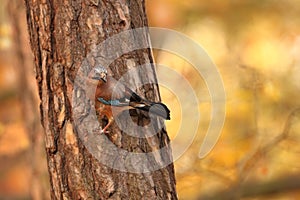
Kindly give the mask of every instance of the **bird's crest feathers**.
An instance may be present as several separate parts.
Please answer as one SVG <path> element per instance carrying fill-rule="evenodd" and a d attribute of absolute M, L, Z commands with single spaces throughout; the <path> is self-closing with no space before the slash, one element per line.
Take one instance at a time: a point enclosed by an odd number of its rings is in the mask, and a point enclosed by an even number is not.
<path fill-rule="evenodd" d="M 97 66 L 94 68 L 95 72 L 100 74 L 101 73 L 106 73 L 107 74 L 108 73 L 107 69 L 106 69 L 102 66 Z"/>

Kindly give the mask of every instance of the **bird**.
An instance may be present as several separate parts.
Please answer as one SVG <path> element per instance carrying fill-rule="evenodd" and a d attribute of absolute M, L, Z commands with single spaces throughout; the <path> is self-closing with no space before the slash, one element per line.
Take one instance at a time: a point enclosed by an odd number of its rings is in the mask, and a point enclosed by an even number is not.
<path fill-rule="evenodd" d="M 121 114 L 124 111 L 133 109 L 142 110 L 155 115 L 162 118 L 166 120 L 170 120 L 170 111 L 166 105 L 160 102 L 153 102 L 143 98 L 137 94 L 123 83 L 113 78 L 106 68 L 102 66 L 97 66 L 93 68 L 91 78 L 98 81 L 95 94 L 95 108 L 99 114 L 102 119 L 105 115 L 108 120 L 108 122 L 101 132 L 104 133 L 108 133 L 107 130 L 114 121 L 114 118 Z"/>

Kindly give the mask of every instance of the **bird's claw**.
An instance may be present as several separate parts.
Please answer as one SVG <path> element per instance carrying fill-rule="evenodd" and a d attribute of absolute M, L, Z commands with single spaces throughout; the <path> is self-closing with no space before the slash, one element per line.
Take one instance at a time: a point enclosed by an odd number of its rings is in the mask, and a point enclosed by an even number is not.
<path fill-rule="evenodd" d="M 102 130 L 101 129 L 100 134 L 108 134 L 110 132 L 106 130 Z"/>

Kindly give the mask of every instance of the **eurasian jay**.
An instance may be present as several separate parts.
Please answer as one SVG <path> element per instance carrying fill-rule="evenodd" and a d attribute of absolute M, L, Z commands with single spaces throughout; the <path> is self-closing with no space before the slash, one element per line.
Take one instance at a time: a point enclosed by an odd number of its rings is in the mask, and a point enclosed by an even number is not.
<path fill-rule="evenodd" d="M 102 133 L 105 133 L 108 128 L 114 120 L 113 114 L 115 114 L 115 117 L 122 113 L 123 111 L 131 109 L 137 109 L 142 110 L 163 118 L 170 121 L 170 111 L 165 104 L 161 103 L 152 102 L 142 98 L 134 92 L 129 88 L 115 79 L 109 75 L 107 70 L 103 66 L 99 66 L 94 68 L 91 79 L 98 80 L 95 96 L 96 108 L 99 112 L 101 117 L 107 116 L 108 121 L 107 125 L 102 129 Z"/>

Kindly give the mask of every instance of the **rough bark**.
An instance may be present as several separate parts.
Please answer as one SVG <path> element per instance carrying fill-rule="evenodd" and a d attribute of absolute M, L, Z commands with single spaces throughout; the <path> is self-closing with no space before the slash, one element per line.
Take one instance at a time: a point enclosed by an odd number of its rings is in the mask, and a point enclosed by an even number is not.
<path fill-rule="evenodd" d="M 120 171 L 107 165 L 102 162 L 86 148 L 78 130 L 91 125 L 87 119 L 94 103 L 89 103 L 77 105 L 76 98 L 87 96 L 86 91 L 79 88 L 74 92 L 76 75 L 88 55 L 91 63 L 96 60 L 91 53 L 97 45 L 109 37 L 123 31 L 135 28 L 148 26 L 145 12 L 144 1 L 131 0 L 127 1 L 98 0 L 84 1 L 63 1 L 59 0 L 51 1 L 47 0 L 43 1 L 26 0 L 28 28 L 30 36 L 31 46 L 35 57 L 36 77 L 38 84 L 41 103 L 40 107 L 42 124 L 45 130 L 46 148 L 51 187 L 51 199 L 177 199 L 175 184 L 174 170 L 172 162 L 169 139 L 164 128 L 151 137 L 145 138 L 133 137 L 123 132 L 115 125 L 107 136 L 102 136 L 95 148 L 101 149 L 107 153 L 111 153 L 109 147 L 107 150 L 104 142 L 107 138 L 118 148 L 130 153 L 143 153 L 152 152 L 163 147 L 167 149 L 166 153 L 148 157 L 148 159 L 135 162 L 143 162 L 147 168 L 156 170 L 147 172 L 132 172 Z M 153 60 L 150 48 L 143 48 L 121 55 L 110 64 L 113 76 L 118 79 L 127 72 L 129 67 L 133 68 L 145 64 L 150 64 L 147 72 L 140 71 L 138 75 L 128 77 L 126 81 L 139 94 L 147 99 L 156 101 L 160 100 L 157 84 L 147 84 L 142 87 L 136 83 L 142 82 L 147 83 L 149 79 L 155 80 L 155 72 L 152 64 Z M 134 160 L 127 166 L 128 160 L 127 154 L 119 154 L 111 158 L 115 166 L 123 164 L 123 168 L 134 167 Z M 142 113 L 134 113 L 133 120 L 142 125 L 150 122 Z M 78 108 L 80 112 L 80 117 L 84 123 L 80 124 L 74 124 L 74 117 L 78 117 Z M 147 34 L 134 42 L 148 43 Z M 120 120 L 126 124 L 128 119 L 121 116 Z M 147 135 L 147 130 L 143 130 L 139 134 Z M 163 163 L 171 163 L 165 167 Z M 157 126 L 161 123 L 157 120 Z M 76 97 L 74 102 L 74 93 Z"/>
<path fill-rule="evenodd" d="M 18 83 L 19 96 L 25 128 L 30 142 L 30 148 L 28 152 L 28 167 L 30 168 L 31 174 L 28 176 L 29 180 L 29 186 L 30 196 L 32 200 L 48 199 L 50 198 L 49 191 L 48 192 L 49 184 L 47 181 L 48 177 L 45 152 L 44 148 L 43 131 L 40 121 L 38 109 L 38 96 L 36 84 L 33 81 L 35 77 L 33 67 L 34 66 L 32 54 L 30 50 L 29 41 L 26 24 L 26 15 L 24 2 L 20 0 L 14 0 L 9 2 L 8 7 L 11 19 L 11 23 L 13 28 L 14 47 L 13 49 L 17 59 L 15 61 L 16 71 Z"/>

